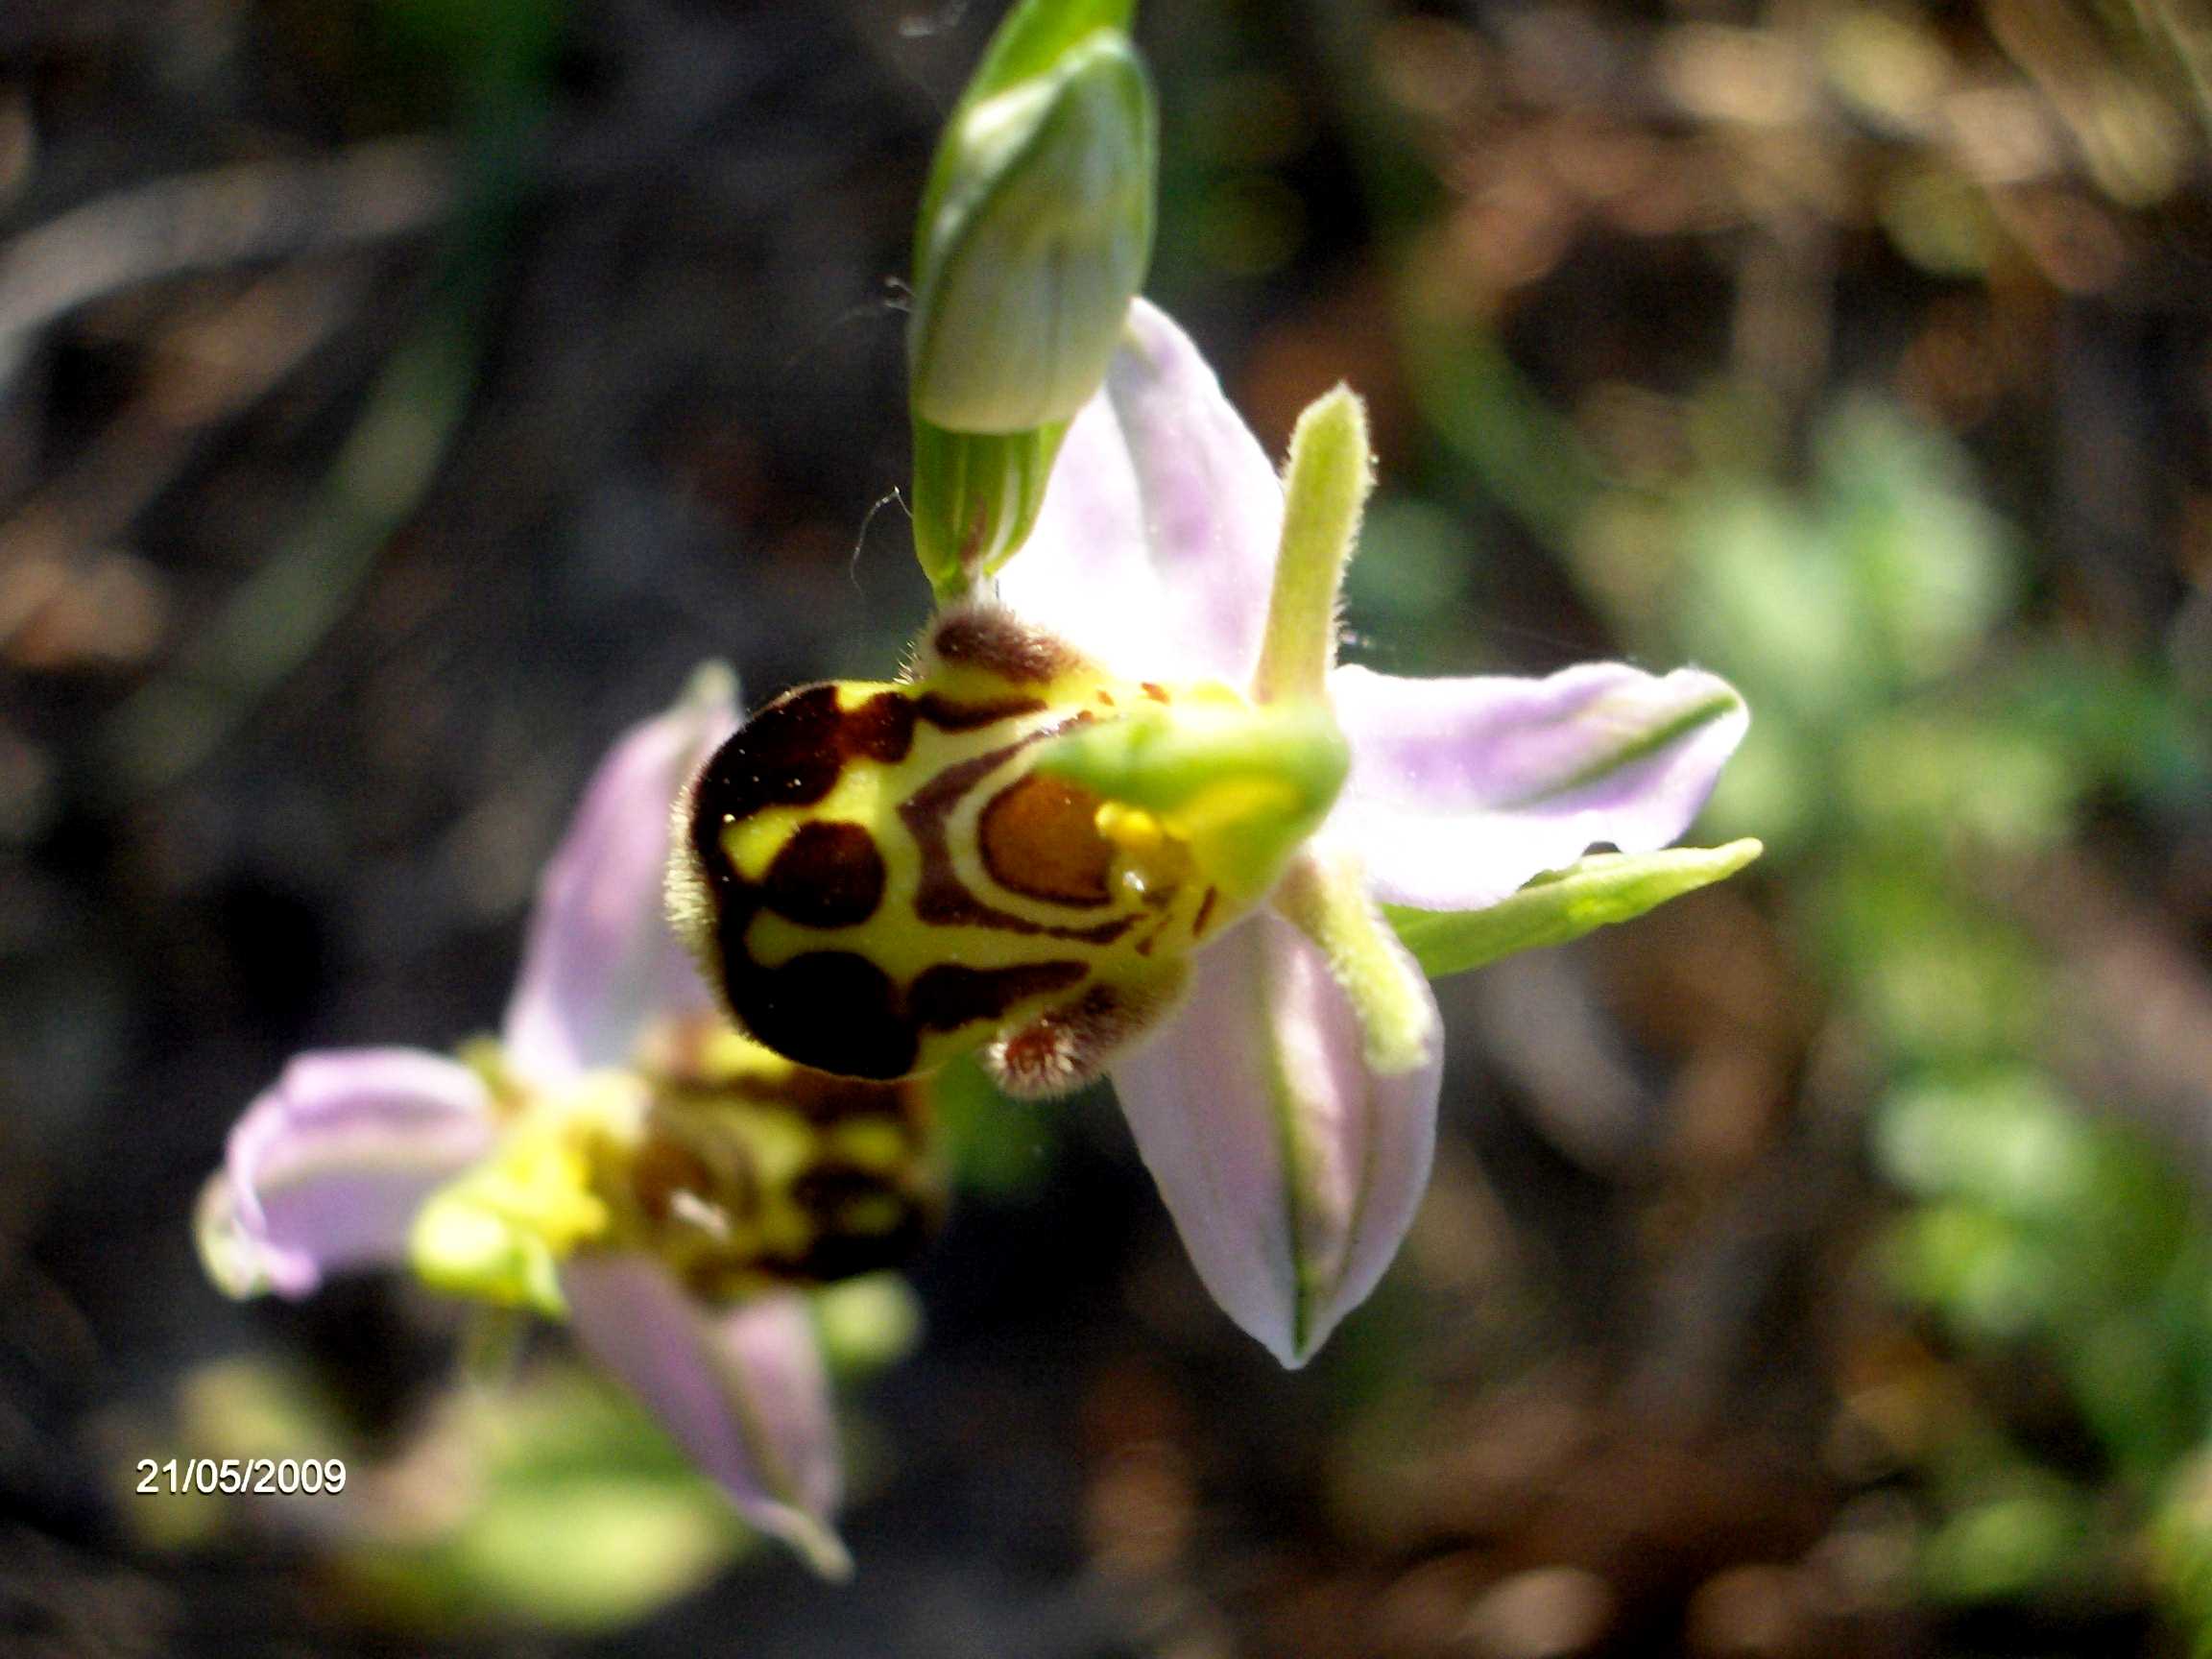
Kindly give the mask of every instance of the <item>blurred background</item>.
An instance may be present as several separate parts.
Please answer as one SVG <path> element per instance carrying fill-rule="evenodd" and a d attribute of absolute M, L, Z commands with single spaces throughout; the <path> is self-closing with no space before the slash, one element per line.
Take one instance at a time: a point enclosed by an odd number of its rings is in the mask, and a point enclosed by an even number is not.
<path fill-rule="evenodd" d="M 857 1581 L 831 1589 L 742 1532 L 652 1429 L 542 1334 L 486 1385 L 465 1318 L 398 1281 L 357 1280 L 300 1306 L 227 1303 L 199 1272 L 187 1219 L 231 1118 L 301 1046 L 457 1041 L 497 1022 L 534 878 L 599 750 L 711 656 L 734 662 L 754 703 L 800 680 L 886 672 L 927 608 L 898 502 L 905 447 L 900 276 L 929 144 L 1000 8 L 984 0 L 16 0 L 0 11 L 0 1648 L 11 1655 L 695 1654 L 1356 1659 L 2212 1653 L 2212 19 L 2199 0 L 1645 0 L 1158 4 L 1139 22 L 1164 107 L 1164 207 L 1152 293 L 1189 325 L 1273 450 L 1306 399 L 1345 377 L 1371 399 L 1384 481 L 1352 581 L 1350 655 L 1396 672 L 1543 672 L 1596 655 L 1724 671 L 1757 716 L 1700 837 L 1764 836 L 1752 872 L 1618 930 L 1441 985 L 1452 1039 L 1436 1183 L 1383 1288 L 1306 1373 L 1285 1374 L 1205 1300 L 1110 1104 L 947 1099 L 961 1195 L 909 1298 L 879 1285 L 842 1305 Z M 291 1501 L 134 1496 L 137 1457 L 344 1456 L 345 1494 Z"/>

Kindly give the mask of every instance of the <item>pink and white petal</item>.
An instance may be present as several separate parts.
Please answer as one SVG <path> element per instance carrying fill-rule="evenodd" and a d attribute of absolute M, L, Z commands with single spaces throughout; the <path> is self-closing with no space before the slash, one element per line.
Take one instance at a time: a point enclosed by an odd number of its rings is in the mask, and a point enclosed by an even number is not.
<path fill-rule="evenodd" d="M 734 682 L 726 669 L 702 669 L 683 698 L 665 713 L 633 728 L 617 741 L 597 769 L 567 832 L 543 872 L 504 1030 L 509 1061 L 525 1076 L 545 1082 L 631 1061 L 643 1029 L 658 1019 L 710 1015 L 714 1007 L 692 958 L 668 927 L 663 895 L 673 802 L 689 778 L 737 724 Z"/>
<path fill-rule="evenodd" d="M 851 1572 L 850 1558 L 830 1521 L 841 1496 L 841 1458 L 829 1386 L 807 1306 L 797 1294 L 777 1294 L 724 1310 L 699 1304 L 653 1259 L 640 1254 L 583 1254 L 565 1261 L 559 1274 L 573 1331 L 583 1349 L 632 1389 L 692 1461 L 718 1482 L 749 1524 L 790 1544 L 820 1575 L 842 1578 Z"/>
<path fill-rule="evenodd" d="M 211 1277 L 231 1295 L 306 1296 L 333 1272 L 403 1263 L 415 1214 L 425 1196 L 490 1152 L 495 1133 L 487 1088 L 472 1070 L 440 1056 L 401 1047 L 309 1052 L 291 1061 L 276 1085 L 253 1101 L 229 1133 L 225 1166 L 206 1184 L 196 1219 L 197 1238 Z"/>
<path fill-rule="evenodd" d="M 998 576 L 999 598 L 1012 609 L 1130 679 L 1190 679 L 1215 676 L 1241 687 L 1258 661 L 1283 514 L 1283 493 L 1276 470 L 1223 394 L 1216 376 L 1180 327 L 1142 299 L 1132 305 L 1125 338 L 1102 387 L 1072 422 L 1057 461 L 1031 539 Z"/>
<path fill-rule="evenodd" d="M 1591 663 L 1542 678 L 1402 679 L 1349 665 L 1335 670 L 1330 682 L 1336 713 L 1354 753 L 1352 771 L 1330 829 L 1358 848 L 1380 900 L 1434 910 L 1474 910 L 1498 902 L 1538 874 L 1569 865 L 1594 845 L 1606 842 L 1630 854 L 1667 847 L 1689 827 L 1748 727 L 1748 711 L 1733 687 L 1711 674 L 1685 668 L 1658 677 L 1622 663 Z"/>
<path fill-rule="evenodd" d="M 1191 993 L 1181 1010 L 1111 1073 L 1121 1106 L 1200 1277 L 1229 1316 L 1289 1366 L 1302 1365 L 1376 1286 L 1410 1224 L 1430 1174 L 1442 1061 L 1438 1045 L 1409 1072 L 1380 1076 L 1364 1062 L 1361 1023 L 1320 951 L 1288 923 L 1264 910 L 1239 925 L 1194 959 Z"/>

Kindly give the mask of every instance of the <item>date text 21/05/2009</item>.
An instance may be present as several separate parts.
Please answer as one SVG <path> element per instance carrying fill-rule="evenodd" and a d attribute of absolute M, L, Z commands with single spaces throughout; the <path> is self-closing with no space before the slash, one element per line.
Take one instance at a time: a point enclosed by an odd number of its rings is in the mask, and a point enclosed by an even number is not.
<path fill-rule="evenodd" d="M 250 1458 L 140 1458 L 135 1462 L 139 1479 L 134 1491 L 140 1495 L 195 1493 L 211 1494 L 333 1494 L 344 1490 L 348 1474 L 342 1459 Z"/>

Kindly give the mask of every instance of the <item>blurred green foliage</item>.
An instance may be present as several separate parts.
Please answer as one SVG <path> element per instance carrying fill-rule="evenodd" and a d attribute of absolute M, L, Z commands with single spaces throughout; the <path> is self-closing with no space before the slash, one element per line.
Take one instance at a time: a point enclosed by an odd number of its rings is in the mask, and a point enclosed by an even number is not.
<path fill-rule="evenodd" d="M 1800 946 L 1882 1078 L 1870 1120 L 1874 1160 L 1905 1201 L 1877 1252 L 1896 1291 L 1927 1311 L 1964 1356 L 2025 1377 L 2050 1367 L 2096 1451 L 2086 1462 L 2033 1445 L 1993 1399 L 1925 1450 L 1921 1475 L 1931 1504 L 1918 1575 L 1938 1602 L 2065 1599 L 2122 1582 L 2153 1535 L 2174 1562 L 2189 1556 L 2176 1515 L 2212 1435 L 2212 1237 L 2201 1199 L 2164 1146 L 2131 1124 L 2126 1102 L 2073 1099 L 2052 1058 L 2055 948 L 2009 902 L 2021 876 L 2080 836 L 2092 800 L 2153 801 L 2207 785 L 2203 747 L 2176 686 L 2155 660 L 2121 665 L 2089 654 L 2022 604 L 2032 579 L 2025 545 L 1983 502 L 1953 445 L 1896 406 L 1854 397 L 1817 421 L 1802 486 L 1731 461 L 1708 461 L 1671 501 L 1678 567 L 1669 638 L 1733 678 L 1756 710 L 1752 733 L 1713 805 L 1720 826 L 1763 834 Z M 2186 1611 L 2188 1574 L 2167 1575 Z"/>
<path fill-rule="evenodd" d="M 1927 1310 L 1964 1354 L 2028 1373 L 2052 1367 L 2098 1455 L 2060 1462 L 2008 1431 L 2001 1406 L 1932 1451 L 1926 1475 L 1934 1508 L 1920 1561 L 1923 1589 L 1939 1599 L 1971 1602 L 2078 1595 L 2100 1573 L 2123 1578 L 2148 1529 L 2174 1532 L 2162 1516 L 2212 1433 L 2212 1238 L 2202 1202 L 2165 1148 L 2129 1123 L 2125 1101 L 2076 1101 L 2049 1059 L 2056 959 L 2006 897 L 2022 872 L 2081 835 L 2087 802 L 2205 786 L 2203 751 L 2186 738 L 2181 700 L 2153 661 L 2122 670 L 2087 659 L 2020 604 L 2031 579 L 2022 541 L 1982 503 L 1953 447 L 1896 408 L 1850 399 L 1820 421 L 1802 491 L 1714 468 L 1678 501 L 1683 582 L 1674 637 L 1735 678 L 1758 712 L 1744 757 L 1715 805 L 1724 824 L 1756 823 L 1772 843 L 1809 959 L 1859 1030 L 1884 1078 L 1871 1123 L 1875 1162 L 1906 1200 L 1879 1251 L 1897 1291 Z"/>
<path fill-rule="evenodd" d="M 2126 1599 L 2152 1575 L 2202 1651 L 2212 1652 L 2212 1218 L 2174 1147 L 2137 1126 L 2150 1115 L 2127 1098 L 2077 1099 L 2062 1068 L 2064 926 L 2035 913 L 2034 896 L 2062 890 L 2101 813 L 2157 823 L 2212 788 L 2212 721 L 2169 654 L 2080 623 L 2048 589 L 2054 559 L 1994 511 L 1958 440 L 1895 397 L 1863 389 L 1789 385 L 1753 354 L 1671 399 L 1636 391 L 1647 422 L 1665 421 L 1659 460 L 1629 464 L 1545 394 L 1506 349 L 1503 322 L 1537 296 L 1504 287 L 1469 301 L 1511 219 L 1468 182 L 1459 211 L 1486 233 L 1478 244 L 1435 207 L 1383 199 L 1410 231 L 1398 292 L 1398 358 L 1446 488 L 1488 507 L 1558 557 L 1617 637 L 1648 661 L 1703 662 L 1738 685 L 1755 716 L 1705 820 L 1720 835 L 1759 835 L 1771 851 L 1754 874 L 1870 1093 L 1872 1160 L 1901 1202 L 1875 1253 L 1895 1293 L 1922 1311 L 1970 1375 L 1998 1380 L 1901 1453 L 1925 1502 L 1917 1582 L 1938 1604 Z M 2106 17 L 2119 44 L 2069 18 L 1991 7 L 2003 47 L 2048 88 L 2110 48 L 2138 70 L 2099 80 L 2065 120 L 2109 114 L 2110 154 L 2084 135 L 2096 186 L 2122 203 L 2163 199 L 2175 177 L 2128 194 L 2168 118 L 2129 43 L 2179 39 L 2170 8 Z M 1911 157 L 1876 155 L 1882 224 L 1900 252 L 1926 269 L 1990 278 L 2028 226 L 1995 185 L 1940 144 Z M 1893 133 L 1916 132 L 1960 61 L 1919 8 L 1840 8 L 1818 37 L 1826 95 Z M 1783 115 L 1752 105 L 1754 60 L 1782 44 L 1748 30 L 1685 28 L 1669 44 L 1684 106 L 1723 116 L 1717 142 L 1743 139 L 1727 122 Z M 1465 534 L 1382 508 L 1354 614 L 1440 604 L 1439 569 Z M 1439 30 L 1420 36 L 1405 69 L 1417 130 L 1446 108 L 1497 142 L 1497 108 L 1426 76 L 1426 60 L 1485 47 Z M 1845 278 L 1836 264 L 1810 257 L 1791 272 L 1798 321 L 1818 326 Z M 2017 1397 L 2052 1377 L 2086 1444 L 2046 1445 L 2048 1424 Z M 1795 210 L 1746 190 L 1745 219 L 1787 226 Z M 1623 123 L 1611 136 L 1657 155 L 1664 139 Z M 1522 213 L 1568 210 L 1533 186 Z M 1710 54 L 1711 84 L 1688 78 Z"/>
<path fill-rule="evenodd" d="M 446 1402 L 410 1456 L 438 1467 L 460 1503 L 438 1520 L 391 1513 L 368 1528 L 345 1561 L 346 1571 L 386 1614 L 422 1624 L 518 1623 L 584 1630 L 620 1626 L 701 1584 L 746 1546 L 745 1530 L 720 1496 L 632 1401 L 603 1382 L 565 1368 L 532 1377 L 525 1384 L 459 1393 Z"/>
<path fill-rule="evenodd" d="M 481 116 L 485 101 L 522 94 L 540 86 L 555 61 L 568 21 L 568 0 L 375 0 L 373 12 L 382 37 L 403 80 L 418 91 L 434 88 L 466 112 Z"/>
<path fill-rule="evenodd" d="M 390 1450 L 342 1421 L 327 1392 L 307 1376 L 260 1358 L 210 1361 L 181 1379 L 166 1424 L 123 1421 L 111 1435 L 117 1483 L 136 1482 L 138 1459 L 190 1446 L 204 1458 L 337 1458 L 348 1471 L 341 1491 L 266 1497 L 159 1491 L 133 1498 L 128 1512 L 148 1546 L 168 1551 L 202 1550 L 223 1536 L 301 1542 L 321 1538 L 350 1595 L 379 1623 L 423 1629 L 530 1625 L 581 1633 L 616 1629 L 698 1588 L 757 1544 L 715 1486 L 620 1386 L 574 1362 L 520 1353 L 526 1322 L 489 1312 L 478 1317 L 473 1382 L 441 1393 Z M 921 1338 L 920 1304 L 902 1279 L 885 1273 L 844 1282 L 811 1296 L 825 1361 L 839 1387 L 852 1390 L 911 1353 Z M 857 1443 L 856 1477 L 870 1478 L 869 1435 L 847 1423 Z"/>

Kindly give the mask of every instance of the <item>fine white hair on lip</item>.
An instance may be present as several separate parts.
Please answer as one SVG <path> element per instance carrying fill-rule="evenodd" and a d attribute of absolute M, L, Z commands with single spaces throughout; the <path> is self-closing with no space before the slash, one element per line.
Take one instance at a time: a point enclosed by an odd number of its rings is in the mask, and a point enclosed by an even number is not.
<path fill-rule="evenodd" d="M 1179 961 L 1172 969 L 1164 969 L 1154 982 L 1140 984 L 1094 984 L 1070 1007 L 1048 1011 L 1031 1023 L 990 1044 L 982 1055 L 986 1071 L 1004 1092 L 1018 1098 L 1047 1098 L 1073 1092 L 1102 1077 L 1109 1064 L 1159 1022 L 1178 1001 L 1189 974 Z"/>

